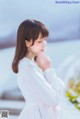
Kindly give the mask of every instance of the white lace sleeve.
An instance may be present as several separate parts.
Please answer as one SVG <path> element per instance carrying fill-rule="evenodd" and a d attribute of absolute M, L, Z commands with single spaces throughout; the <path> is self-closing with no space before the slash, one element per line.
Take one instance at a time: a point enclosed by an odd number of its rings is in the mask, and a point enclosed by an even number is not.
<path fill-rule="evenodd" d="M 25 79 L 26 87 L 28 86 L 28 88 L 33 96 L 38 100 L 42 101 L 41 102 L 50 106 L 53 106 L 57 104 L 58 102 L 58 98 L 56 92 L 45 79 L 43 75 L 34 68 L 28 65 L 29 66 L 25 65 L 27 66 L 23 65 L 20 65 L 19 70 L 19 71 L 23 78 L 24 81 Z"/>
<path fill-rule="evenodd" d="M 57 76 L 54 68 L 48 68 L 48 69 L 44 71 L 44 76 L 49 84 L 51 85 L 54 90 L 57 90 L 55 91 L 59 94 L 57 95 L 62 95 L 63 94 L 65 89 L 65 85 L 63 81 Z"/>

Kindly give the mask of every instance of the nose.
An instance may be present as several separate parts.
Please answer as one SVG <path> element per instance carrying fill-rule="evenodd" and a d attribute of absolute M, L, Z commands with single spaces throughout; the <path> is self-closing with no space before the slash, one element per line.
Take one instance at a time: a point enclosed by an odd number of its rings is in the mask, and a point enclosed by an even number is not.
<path fill-rule="evenodd" d="M 44 39 L 43 44 L 44 48 L 47 44 L 47 43 Z"/>

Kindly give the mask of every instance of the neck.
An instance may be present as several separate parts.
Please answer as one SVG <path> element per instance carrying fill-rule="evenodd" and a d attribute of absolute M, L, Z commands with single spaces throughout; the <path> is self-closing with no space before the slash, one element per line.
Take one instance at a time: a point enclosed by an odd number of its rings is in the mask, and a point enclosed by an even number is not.
<path fill-rule="evenodd" d="M 26 57 L 30 59 L 30 60 L 34 60 L 35 55 L 30 52 L 26 54 Z"/>

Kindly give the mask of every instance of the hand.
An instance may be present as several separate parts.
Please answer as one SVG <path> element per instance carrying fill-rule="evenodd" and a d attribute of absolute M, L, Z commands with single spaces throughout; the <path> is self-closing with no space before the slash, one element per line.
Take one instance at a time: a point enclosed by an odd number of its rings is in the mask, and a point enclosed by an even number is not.
<path fill-rule="evenodd" d="M 42 52 L 41 52 L 37 55 L 36 60 L 36 62 L 40 68 L 44 71 L 52 66 L 50 58 L 47 56 Z"/>

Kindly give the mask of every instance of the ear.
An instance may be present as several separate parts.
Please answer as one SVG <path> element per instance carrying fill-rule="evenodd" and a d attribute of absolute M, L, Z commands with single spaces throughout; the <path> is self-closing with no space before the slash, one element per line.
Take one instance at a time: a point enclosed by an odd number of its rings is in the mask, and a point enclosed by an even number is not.
<path fill-rule="evenodd" d="M 31 46 L 32 42 L 32 40 L 29 41 L 25 40 L 26 46 L 29 47 Z"/>

